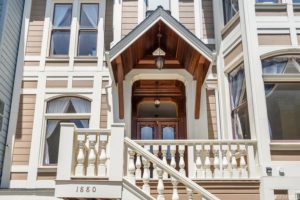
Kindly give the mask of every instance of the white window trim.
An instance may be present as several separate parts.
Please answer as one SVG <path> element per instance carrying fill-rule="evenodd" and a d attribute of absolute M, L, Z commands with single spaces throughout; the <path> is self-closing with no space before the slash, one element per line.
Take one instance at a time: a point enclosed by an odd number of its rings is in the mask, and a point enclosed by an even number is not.
<path fill-rule="evenodd" d="M 43 116 L 44 114 L 42 125 L 41 144 L 39 159 L 39 164 L 38 168 L 41 169 L 50 170 L 54 168 L 57 168 L 57 165 L 51 164 L 53 165 L 45 165 L 43 161 L 44 161 L 44 156 L 45 142 L 46 142 L 45 138 L 46 136 L 47 120 L 52 119 L 62 120 L 65 119 L 84 119 L 89 120 L 89 126 L 91 122 L 91 117 L 92 113 L 48 113 L 46 112 L 47 108 L 47 103 L 52 100 L 48 100 L 50 101 L 46 101 L 45 100 Z M 68 96 L 59 96 L 58 98 L 66 97 L 70 97 Z"/>

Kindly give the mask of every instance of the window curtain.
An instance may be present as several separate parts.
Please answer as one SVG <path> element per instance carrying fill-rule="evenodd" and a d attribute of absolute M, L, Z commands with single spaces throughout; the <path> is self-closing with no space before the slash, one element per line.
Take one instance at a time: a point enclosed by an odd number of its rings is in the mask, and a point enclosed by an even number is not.
<path fill-rule="evenodd" d="M 66 97 L 68 98 L 61 98 L 55 99 L 49 102 L 48 103 L 47 109 L 47 113 L 65 113 L 68 107 L 70 102 L 70 98 Z"/>
<path fill-rule="evenodd" d="M 73 106 L 77 114 L 78 113 L 90 113 L 91 109 L 91 103 L 88 101 L 84 99 L 76 98 L 72 98 L 70 99 Z"/>
<path fill-rule="evenodd" d="M 49 163 L 50 165 L 49 150 L 49 146 L 47 140 L 47 139 L 51 137 L 51 135 L 52 135 L 59 124 L 60 121 L 58 120 L 49 120 L 47 121 L 46 136 L 45 148 L 44 157 L 44 164 L 48 165 Z"/>
<path fill-rule="evenodd" d="M 66 27 L 70 26 L 71 22 L 72 10 L 72 5 L 56 5 L 55 8 L 55 12 L 54 21 L 53 25 L 56 27 Z"/>
<path fill-rule="evenodd" d="M 96 28 L 97 26 L 98 10 L 98 6 L 95 4 L 84 4 L 86 5 L 82 5 L 82 9 L 81 24 L 83 26 L 91 27 Z"/>
<path fill-rule="evenodd" d="M 275 75 L 278 74 L 283 74 L 287 66 L 288 60 L 287 58 L 277 58 L 275 59 L 267 60 L 263 60 L 262 63 L 262 68 L 263 74 L 271 74 Z M 266 97 L 270 96 L 272 94 L 276 87 L 276 84 L 265 84 L 265 93 Z"/>
<path fill-rule="evenodd" d="M 244 69 L 242 68 L 241 68 L 232 76 L 230 76 L 231 88 L 231 97 L 232 105 L 233 109 L 237 108 L 240 104 L 243 98 L 242 99 L 243 90 L 245 79 Z M 234 138 L 242 139 L 243 137 L 241 122 L 237 111 L 235 111 L 234 110 L 232 118 L 233 117 L 234 134 Z"/>

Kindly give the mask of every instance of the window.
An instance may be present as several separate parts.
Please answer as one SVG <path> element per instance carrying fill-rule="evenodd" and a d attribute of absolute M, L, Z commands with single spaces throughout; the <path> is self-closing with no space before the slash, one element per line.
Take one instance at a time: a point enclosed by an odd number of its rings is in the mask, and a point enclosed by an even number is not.
<path fill-rule="evenodd" d="M 3 101 L 0 100 L 0 131 L 2 131 L 3 120 L 4 114 L 4 105 L 5 105 Z"/>
<path fill-rule="evenodd" d="M 239 11 L 238 0 L 223 0 L 223 4 L 224 18 L 225 24 L 227 24 L 234 15 Z"/>
<path fill-rule="evenodd" d="M 248 110 L 247 99 L 246 88 L 245 75 L 243 65 L 241 65 L 230 73 L 229 74 L 230 89 L 231 97 L 231 112 L 233 131 L 233 137 L 236 139 L 249 139 L 250 137 L 250 130 L 249 119 Z"/>
<path fill-rule="evenodd" d="M 146 16 L 148 16 L 155 10 L 160 6 L 163 7 L 164 10 L 169 11 L 170 11 L 170 0 L 147 0 L 146 3 L 146 4 L 147 9 Z"/>
<path fill-rule="evenodd" d="M 293 0 L 293 3 L 300 3 L 300 0 Z"/>
<path fill-rule="evenodd" d="M 281 0 L 256 0 L 257 3 L 281 3 Z"/>
<path fill-rule="evenodd" d="M 269 125 L 269 132 L 271 140 L 299 140 L 300 136 L 299 132 L 300 128 L 299 117 L 300 119 L 300 81 L 289 81 L 289 77 L 292 75 L 297 77 L 300 73 L 300 59 L 291 57 L 275 57 L 268 59 L 262 60 L 262 69 L 264 77 L 265 85 L 265 92 Z"/>
<path fill-rule="evenodd" d="M 44 162 L 43 160 L 44 165 L 53 165 L 57 164 L 59 148 L 60 128 L 60 123 L 65 122 L 70 122 L 75 124 L 79 128 L 89 128 L 89 117 L 91 110 L 91 106 L 90 101 L 83 99 L 75 97 L 64 97 L 62 98 L 58 98 L 51 101 L 47 103 L 47 107 L 45 116 L 46 116 L 45 144 L 44 155 Z"/>
<path fill-rule="evenodd" d="M 96 56 L 97 40 L 98 15 L 98 11 L 99 9 L 98 4 L 81 4 L 80 19 L 79 35 L 78 40 L 78 55 L 81 56 Z"/>
<path fill-rule="evenodd" d="M 51 39 L 50 51 L 50 55 L 68 55 L 69 53 L 70 33 L 71 22 L 72 16 L 72 4 L 55 4 L 54 7 L 53 19 L 52 23 L 53 25 Z"/>

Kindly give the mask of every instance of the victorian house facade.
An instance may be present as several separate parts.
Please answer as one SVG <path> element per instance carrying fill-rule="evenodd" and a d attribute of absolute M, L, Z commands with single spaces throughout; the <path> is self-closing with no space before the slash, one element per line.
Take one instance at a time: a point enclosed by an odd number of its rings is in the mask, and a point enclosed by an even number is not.
<path fill-rule="evenodd" d="M 255 199 L 270 200 L 277 199 L 300 200 L 300 194 L 300 27 L 300 1 L 293 0 L 26 0 L 24 4 L 23 19 L 10 113 L 1 181 L 0 199 L 124 199 L 128 200 L 149 199 L 199 199 L 214 200 Z"/>

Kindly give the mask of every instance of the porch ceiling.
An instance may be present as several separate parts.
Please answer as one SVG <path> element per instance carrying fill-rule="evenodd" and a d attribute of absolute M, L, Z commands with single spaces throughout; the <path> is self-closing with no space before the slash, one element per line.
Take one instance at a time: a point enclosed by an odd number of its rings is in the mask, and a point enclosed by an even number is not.
<path fill-rule="evenodd" d="M 152 52 L 159 47 L 157 36 L 160 27 L 161 31 L 159 32 L 162 34 L 160 48 L 166 53 L 164 66 L 162 70 L 167 69 L 185 69 L 190 73 L 197 82 L 196 92 L 195 113 L 195 118 L 199 118 L 200 114 L 200 107 L 201 87 L 202 85 L 212 60 L 212 52 L 203 42 L 196 37 L 165 11 L 161 8 L 158 8 L 152 15 L 148 17 L 138 26 L 113 47 L 107 55 L 110 63 L 111 72 L 115 82 L 118 86 L 119 100 L 119 115 L 120 119 L 124 119 L 123 90 L 123 81 L 127 73 L 128 73 L 133 69 L 156 69 L 155 62 L 155 56 L 152 55 Z"/>

